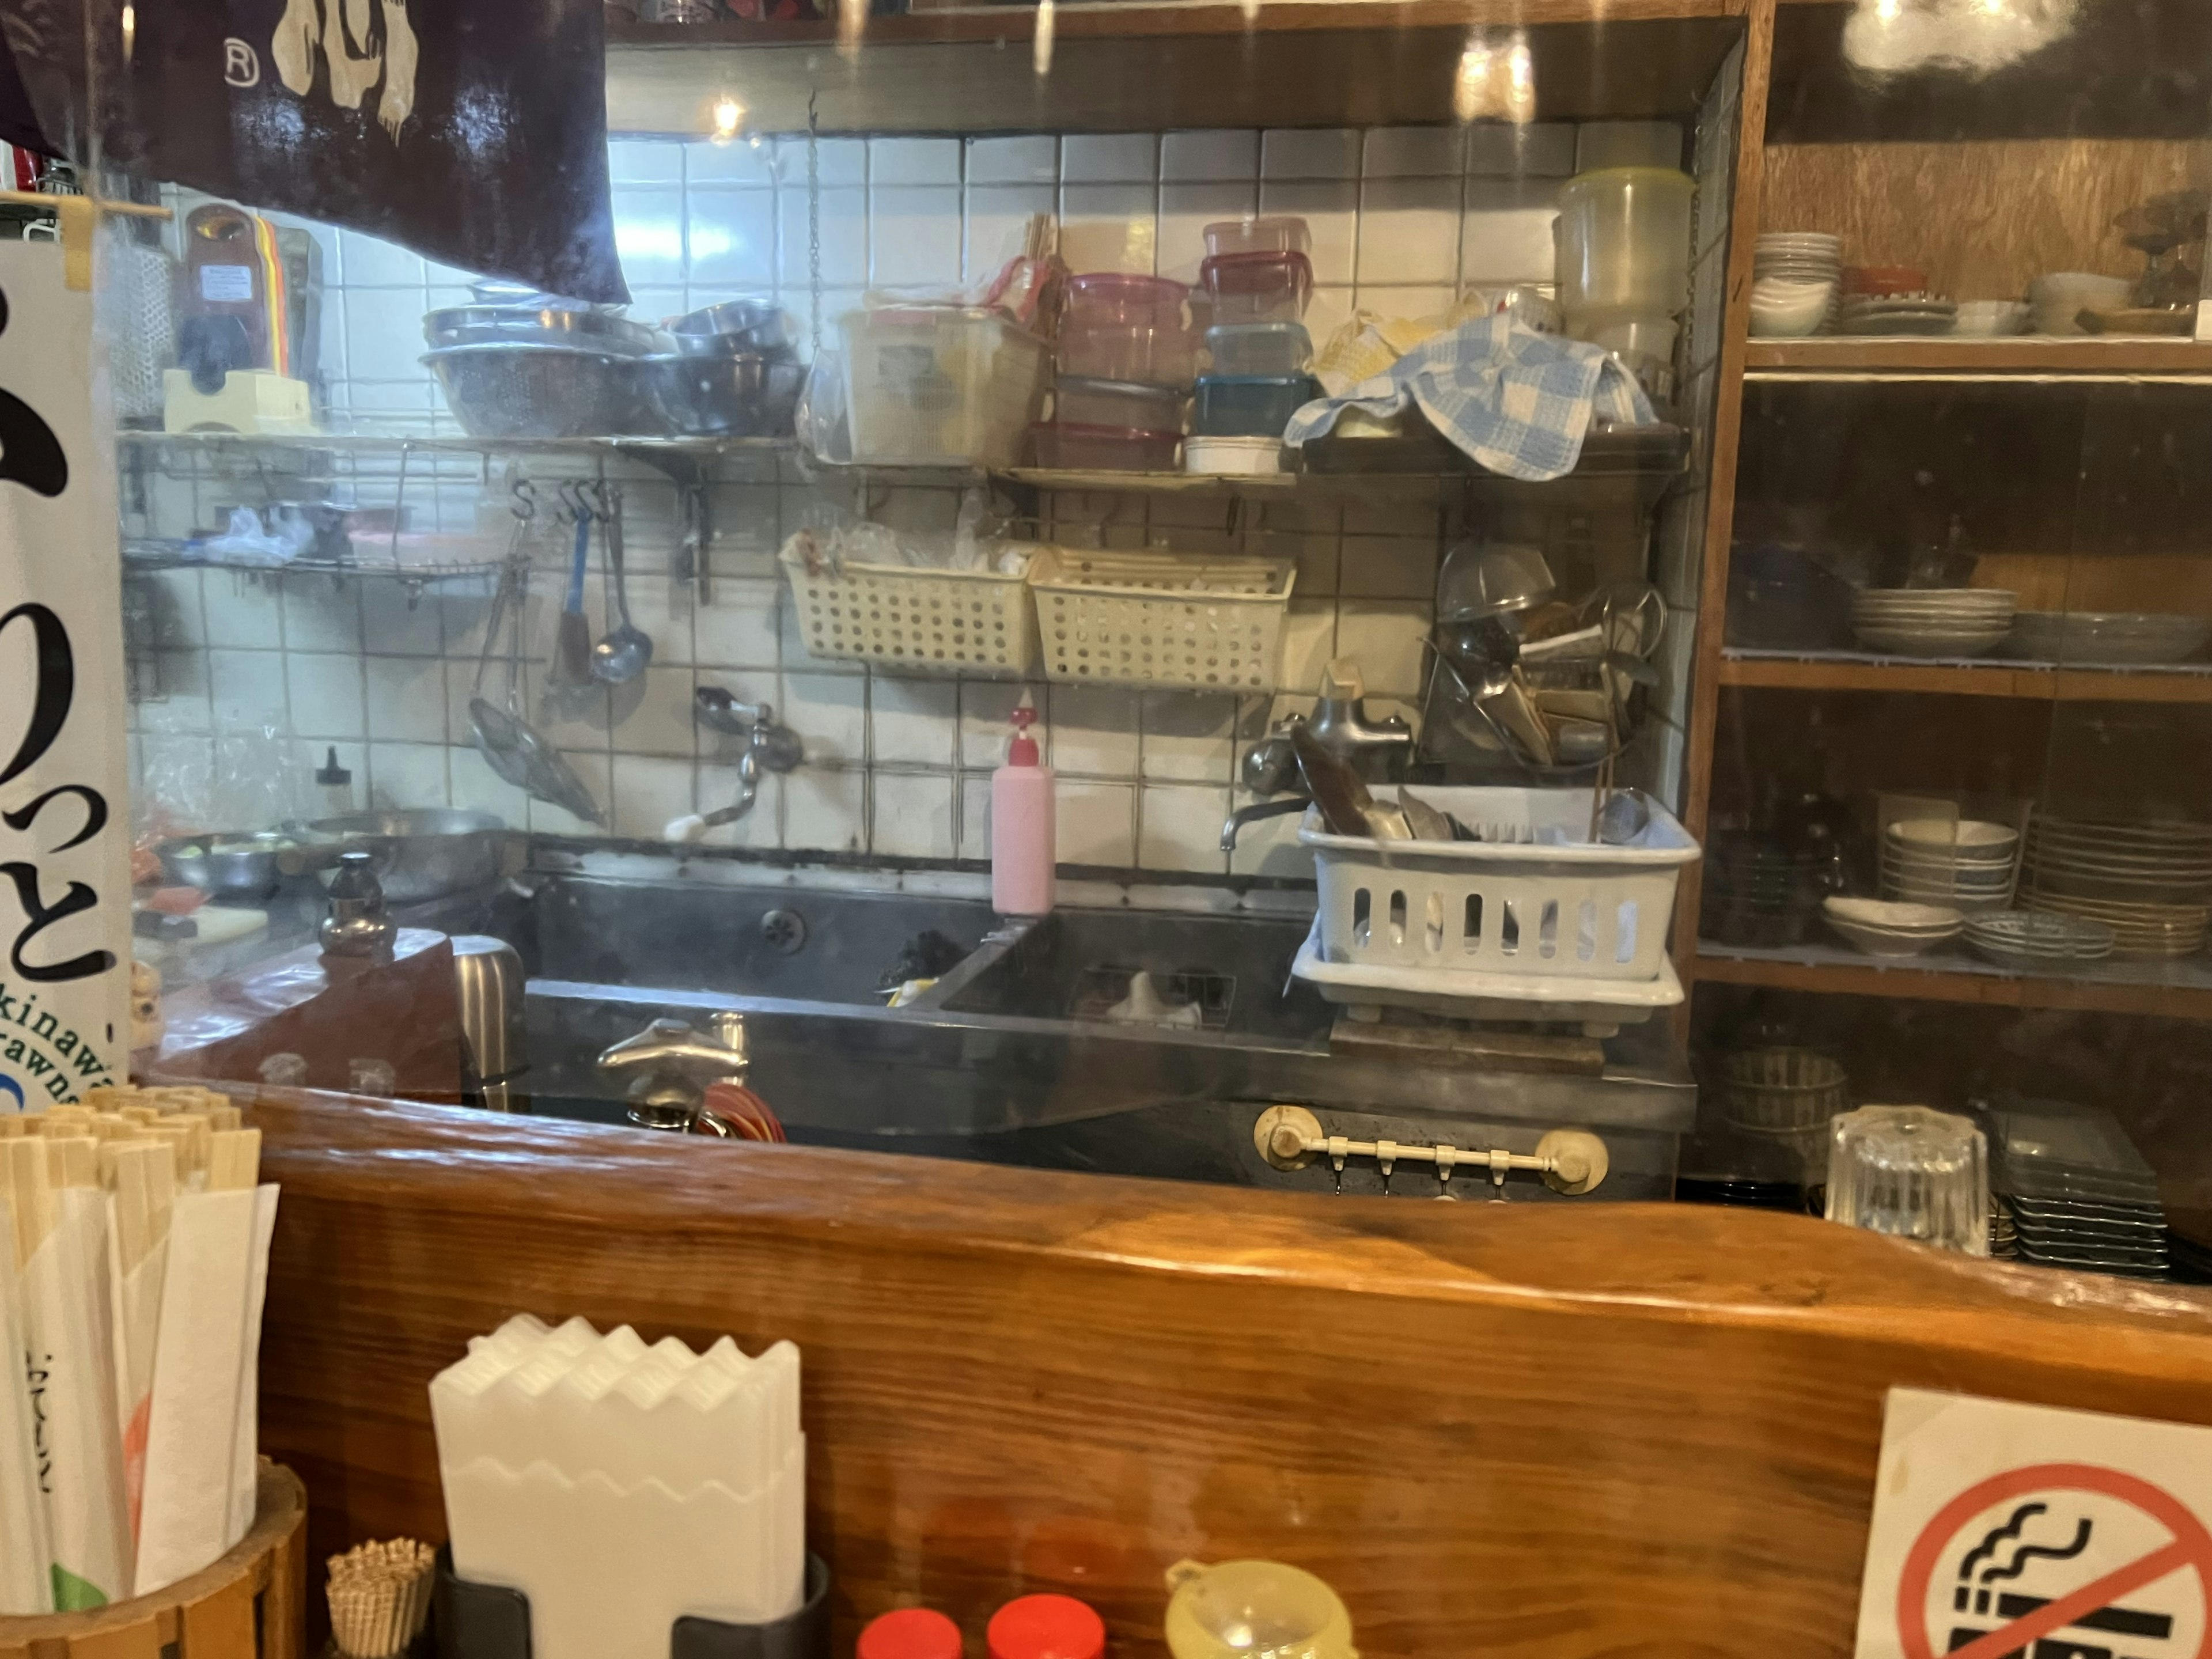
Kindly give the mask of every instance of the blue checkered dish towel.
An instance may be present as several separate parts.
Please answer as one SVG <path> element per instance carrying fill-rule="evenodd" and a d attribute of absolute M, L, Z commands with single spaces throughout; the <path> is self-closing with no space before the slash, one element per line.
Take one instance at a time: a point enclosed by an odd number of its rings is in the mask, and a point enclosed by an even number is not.
<path fill-rule="evenodd" d="M 1417 404 L 1435 428 L 1488 471 L 1528 482 L 1554 479 L 1573 471 L 1593 416 L 1642 425 L 1656 419 L 1651 405 L 1634 376 L 1596 345 L 1535 331 L 1503 313 L 1476 319 L 1427 340 L 1383 373 L 1358 385 L 1343 398 L 1320 398 L 1300 408 L 1287 426 L 1284 441 L 1293 448 L 1328 432 L 1346 407 L 1383 419 Z"/>

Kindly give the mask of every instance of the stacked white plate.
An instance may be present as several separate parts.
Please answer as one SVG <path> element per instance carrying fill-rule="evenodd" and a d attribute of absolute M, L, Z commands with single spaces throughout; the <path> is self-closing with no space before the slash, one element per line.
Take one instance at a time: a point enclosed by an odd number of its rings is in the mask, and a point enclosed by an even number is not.
<path fill-rule="evenodd" d="M 1828 286 L 1828 301 L 1820 326 L 1823 331 L 1832 331 L 1839 310 L 1841 290 L 1841 239 L 1832 234 L 1813 232 L 1775 232 L 1759 236 L 1754 252 L 1754 301 L 1759 286 L 1769 284 L 1769 295 L 1783 295 L 1783 283 L 1820 283 Z"/>
<path fill-rule="evenodd" d="M 2068 963 L 2102 959 L 2112 955 L 2116 941 L 2112 927 L 2099 921 L 2061 914 L 2021 910 L 2002 910 L 1966 916 L 1964 939 L 1972 949 L 1998 966 L 2025 971 L 2047 971 Z"/>
<path fill-rule="evenodd" d="M 2091 611 L 2021 611 L 2015 615 L 2008 650 L 2014 654 L 2033 660 L 2120 666 L 2163 665 L 2183 663 L 2197 654 L 2212 636 L 2212 619 L 2177 613 L 2114 613 Z"/>
<path fill-rule="evenodd" d="M 2024 899 L 2027 907 L 2103 922 L 2112 929 L 2118 954 L 2172 958 L 2203 951 L 2212 917 L 2212 826 L 2176 822 L 2111 822 L 2045 817 L 2032 823 L 2026 844 Z"/>
<path fill-rule="evenodd" d="M 2020 836 L 2011 826 L 1987 822 L 1929 818 L 1896 821 L 1887 827 L 1881 844 L 1881 890 L 1885 899 L 1947 906 L 1968 914 L 2005 910 L 2013 902 Z"/>
<path fill-rule="evenodd" d="M 1950 300 L 1925 294 L 1887 295 L 1854 295 L 1844 299 L 1837 326 L 1842 334 L 1856 336 L 1942 335 L 1954 331 L 1958 307 Z"/>
<path fill-rule="evenodd" d="M 1851 603 L 1854 635 L 1869 649 L 1886 653 L 1928 658 L 1980 656 L 2006 639 L 2011 631 L 2016 596 L 2008 590 L 1975 588 L 1863 589 L 1855 592 Z"/>
<path fill-rule="evenodd" d="M 1960 934 L 1966 921 L 1962 912 L 1953 907 L 1832 896 L 1823 901 L 1823 916 L 1832 929 L 1870 956 L 1911 957 Z"/>

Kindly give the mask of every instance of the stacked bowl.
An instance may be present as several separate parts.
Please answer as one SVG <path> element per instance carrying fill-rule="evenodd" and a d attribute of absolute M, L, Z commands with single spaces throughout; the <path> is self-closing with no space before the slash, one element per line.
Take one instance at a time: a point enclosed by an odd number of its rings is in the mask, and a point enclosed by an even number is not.
<path fill-rule="evenodd" d="M 1772 1045 L 1729 1054 L 1723 1061 L 1721 1097 L 1724 1120 L 1731 1129 L 1783 1152 L 1809 1175 L 1825 1167 L 1829 1120 L 1850 1108 L 1848 1079 L 1842 1066 L 1832 1057 L 1808 1048 Z"/>
<path fill-rule="evenodd" d="M 2086 611 L 2022 611 L 2015 614 L 2008 649 L 2012 654 L 2033 660 L 2115 666 L 2145 666 L 2178 665 L 2195 656 L 2212 636 L 2212 619 L 2178 613 L 2134 613 Z"/>
<path fill-rule="evenodd" d="M 2027 907 L 2102 923 L 2112 931 L 2116 955 L 2171 959 L 2202 951 L 2212 919 L 2212 826 L 2179 822 L 2117 822 L 2043 817 L 2032 823 L 2025 848 Z"/>
<path fill-rule="evenodd" d="M 1823 904 L 1824 916 L 1831 928 L 1869 955 L 1889 957 L 1913 957 L 1960 935 L 1966 919 L 1960 909 L 1944 905 L 1890 902 L 1838 896 L 1827 898 Z"/>
<path fill-rule="evenodd" d="M 2021 910 L 1997 910 L 1966 916 L 1963 935 L 1968 946 L 1996 965 L 2024 972 L 2047 972 L 2074 963 L 2110 957 L 2116 943 L 2113 930 L 2105 923 L 2060 914 Z"/>
<path fill-rule="evenodd" d="M 1863 588 L 1853 592 L 1852 629 L 1862 645 L 1877 653 L 1923 658 L 1971 657 L 1982 655 L 2007 639 L 2012 629 L 2016 596 L 2008 590 L 1977 588 Z"/>
<path fill-rule="evenodd" d="M 1841 286 L 1840 238 L 1828 233 L 1777 233 L 1760 234 L 1755 248 L 1752 314 L 1753 334 L 1766 337 L 1797 337 L 1832 330 L 1837 317 Z"/>
<path fill-rule="evenodd" d="M 2020 834 L 2007 824 L 1969 820 L 1924 818 L 1896 820 L 1887 826 L 1881 842 L 1881 890 L 1885 898 L 1905 902 L 1941 905 L 1969 914 L 2008 910 L 2014 892 Z"/>

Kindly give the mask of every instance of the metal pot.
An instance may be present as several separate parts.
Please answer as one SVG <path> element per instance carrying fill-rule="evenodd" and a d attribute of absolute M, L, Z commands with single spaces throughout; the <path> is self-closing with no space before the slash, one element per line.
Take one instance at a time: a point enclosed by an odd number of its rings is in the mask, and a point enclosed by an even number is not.
<path fill-rule="evenodd" d="M 218 902 L 258 902 L 276 894 L 286 875 L 300 873 L 319 854 L 273 832 L 250 836 L 210 835 L 175 838 L 158 843 L 155 850 L 169 880 L 175 884 L 198 888 Z"/>
<path fill-rule="evenodd" d="M 436 308 L 424 314 L 425 343 L 433 348 L 509 341 L 581 347 L 635 356 L 668 348 L 669 337 L 653 328 L 611 313 L 549 303 L 542 305 L 519 304 L 471 305 Z"/>
<path fill-rule="evenodd" d="M 308 829 L 330 844 L 321 876 L 326 887 L 337 876 L 337 853 L 362 849 L 373 854 L 374 871 L 389 906 L 410 905 L 492 884 L 499 877 L 504 822 L 493 815 L 449 809 L 424 809 L 349 815 L 315 822 Z"/>

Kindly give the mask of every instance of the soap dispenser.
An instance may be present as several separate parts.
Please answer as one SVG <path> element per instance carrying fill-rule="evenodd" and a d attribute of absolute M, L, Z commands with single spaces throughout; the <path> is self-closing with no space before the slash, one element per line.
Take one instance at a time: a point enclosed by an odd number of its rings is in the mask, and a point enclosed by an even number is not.
<path fill-rule="evenodd" d="M 1006 915 L 1039 915 L 1053 908 L 1055 848 L 1054 772 L 1041 763 L 1038 744 L 1028 730 L 1038 718 L 1027 692 L 1011 716 L 1015 731 L 1008 747 L 1007 762 L 993 774 L 991 796 L 992 900 L 994 911 Z"/>

